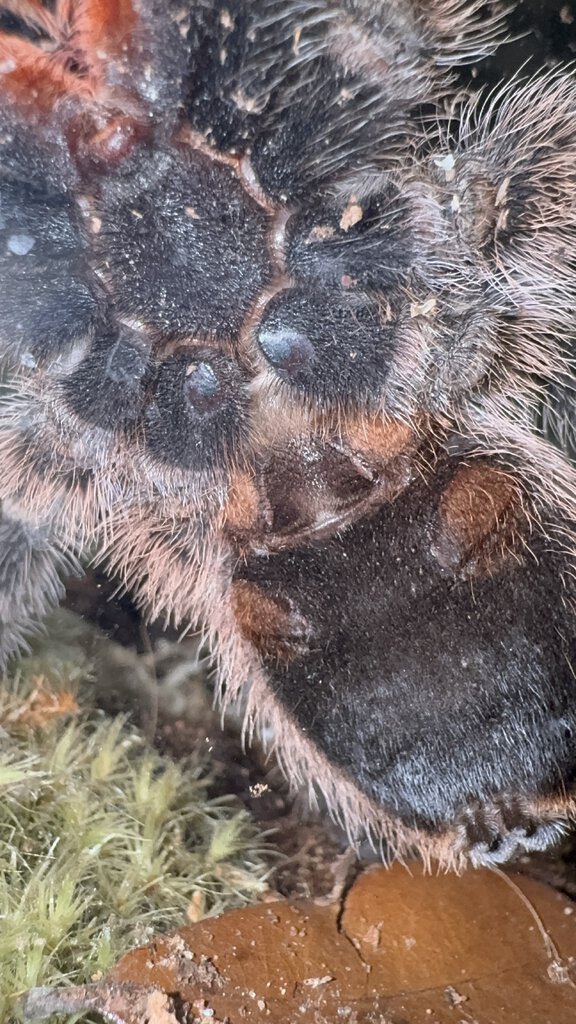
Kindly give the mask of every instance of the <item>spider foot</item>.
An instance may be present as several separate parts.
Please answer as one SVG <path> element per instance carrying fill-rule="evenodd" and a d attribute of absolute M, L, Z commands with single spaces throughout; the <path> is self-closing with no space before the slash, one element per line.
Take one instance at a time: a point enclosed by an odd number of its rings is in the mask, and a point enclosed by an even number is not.
<path fill-rule="evenodd" d="M 558 842 L 566 831 L 569 823 L 567 818 L 543 819 L 525 802 L 515 797 L 502 797 L 489 804 L 471 804 L 460 818 L 459 829 L 471 863 L 477 867 L 504 864 L 524 853 L 543 851 Z"/>

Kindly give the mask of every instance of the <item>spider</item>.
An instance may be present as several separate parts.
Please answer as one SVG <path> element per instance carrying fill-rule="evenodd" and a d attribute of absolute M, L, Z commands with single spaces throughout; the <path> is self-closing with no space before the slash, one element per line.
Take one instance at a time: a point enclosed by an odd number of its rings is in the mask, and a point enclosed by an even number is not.
<path fill-rule="evenodd" d="M 62 592 L 61 580 L 90 548 L 150 612 L 185 627 L 200 623 L 215 650 L 223 703 L 247 687 L 246 731 L 269 726 L 278 757 L 292 783 L 320 793 L 353 838 L 366 833 L 393 855 L 411 850 L 449 867 L 506 861 L 520 850 L 543 849 L 560 836 L 575 812 L 576 708 L 576 425 L 574 324 L 576 300 L 576 84 L 571 74 L 554 71 L 503 86 L 488 96 L 464 94 L 454 69 L 497 48 L 507 31 L 505 11 L 464 0 L 109 0 L 5 0 L 0 6 L 0 349 L 3 371 L 0 426 L 0 654 L 9 659 Z"/>

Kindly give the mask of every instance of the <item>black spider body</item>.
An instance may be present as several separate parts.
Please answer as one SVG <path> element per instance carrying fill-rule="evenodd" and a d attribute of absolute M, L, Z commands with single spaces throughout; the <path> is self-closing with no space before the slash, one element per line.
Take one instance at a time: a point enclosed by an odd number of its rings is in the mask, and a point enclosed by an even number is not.
<path fill-rule="evenodd" d="M 461 811 L 462 793 L 525 793 L 553 788 L 559 772 L 567 783 L 573 779 L 576 721 L 571 666 L 575 644 L 559 639 L 561 629 L 569 630 L 570 615 L 560 616 L 557 599 L 558 564 L 546 557 L 542 540 L 533 544 L 534 560 L 508 567 L 506 573 L 483 576 L 471 586 L 469 577 L 449 571 L 438 556 L 437 495 L 428 480 L 417 480 L 392 503 L 383 506 L 326 543 L 283 552 L 268 562 L 253 556 L 238 572 L 239 579 L 252 582 L 275 600 L 291 602 L 310 624 L 305 650 L 285 664 L 271 650 L 264 662 L 278 699 L 332 762 L 354 777 L 364 793 L 409 824 L 431 829 L 449 825 Z M 336 620 L 334 594 L 339 593 Z"/>
<path fill-rule="evenodd" d="M 59 579 L 89 541 L 150 610 L 181 623 L 200 623 L 213 639 L 226 700 L 249 680 L 248 725 L 272 722 L 278 753 L 293 781 L 320 788 L 352 833 L 366 829 L 399 850 L 412 846 L 449 864 L 508 858 L 518 847 L 543 848 L 571 817 L 576 752 L 575 473 L 574 312 L 576 305 L 576 83 L 559 73 L 514 86 L 486 102 L 459 99 L 450 67 L 493 48 L 506 25 L 501 15 L 455 0 L 381 0 L 200 0 L 190 3 L 14 0 L 0 6 L 0 349 L 7 381 L 1 409 L 0 655 L 9 657 L 59 592 Z"/>

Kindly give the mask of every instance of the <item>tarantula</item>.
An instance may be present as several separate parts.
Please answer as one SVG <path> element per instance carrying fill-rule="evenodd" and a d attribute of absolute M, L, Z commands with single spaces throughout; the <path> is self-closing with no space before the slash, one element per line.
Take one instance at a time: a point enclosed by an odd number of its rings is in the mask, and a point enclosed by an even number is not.
<path fill-rule="evenodd" d="M 352 835 L 366 831 L 397 854 L 412 848 L 449 866 L 507 860 L 517 849 L 542 849 L 558 836 L 576 810 L 576 471 L 569 458 L 576 446 L 575 356 L 576 282 L 576 82 L 558 70 L 505 86 L 486 98 L 463 95 L 453 69 L 494 49 L 507 32 L 504 12 L 464 0 L 113 0 L 5 0 L 0 6 L 0 350 L 4 372 L 1 406 L 0 651 L 5 661 L 62 593 L 61 579 L 89 546 L 155 616 L 205 628 L 216 654 L 223 702 L 248 684 L 247 731 L 269 723 L 280 762 L 293 782 L 321 792 Z"/>

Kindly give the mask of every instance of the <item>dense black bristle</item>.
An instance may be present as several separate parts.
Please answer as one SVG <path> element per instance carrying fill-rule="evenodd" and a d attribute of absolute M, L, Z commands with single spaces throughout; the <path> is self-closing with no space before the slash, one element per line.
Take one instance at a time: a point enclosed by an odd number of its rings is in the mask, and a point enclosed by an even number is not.
<path fill-rule="evenodd" d="M 388 324 L 379 306 L 360 294 L 347 295 L 345 291 L 306 291 L 301 288 L 281 293 L 270 302 L 258 331 L 258 342 L 263 353 L 283 380 L 312 399 L 344 403 L 358 401 L 367 405 L 372 398 L 376 402 L 381 395 L 394 343 L 394 327 Z"/>
<path fill-rule="evenodd" d="M 241 459 L 243 440 L 247 431 L 245 382 L 236 364 L 214 352 L 206 350 L 189 350 L 174 355 L 160 365 L 153 387 L 153 399 L 145 411 L 146 443 L 151 452 L 163 462 L 180 466 L 197 472 L 224 469 L 228 460 Z"/>
<path fill-rule="evenodd" d="M 361 288 L 387 290 L 401 279 L 417 258 L 406 201 L 397 186 L 384 177 L 358 181 L 336 195 L 317 197 L 292 217 L 287 226 L 287 262 L 291 272 L 300 281 L 309 281 L 314 285 L 344 286 L 354 284 Z"/>
<path fill-rule="evenodd" d="M 144 401 L 144 387 L 148 364 L 147 339 L 141 334 L 122 325 L 118 328 L 110 327 L 103 330 L 95 340 L 93 347 L 74 372 L 63 381 L 62 388 L 68 405 L 82 420 L 107 430 L 123 430 L 136 424 L 141 414 Z"/>
<path fill-rule="evenodd" d="M 55 358 L 77 341 L 90 336 L 100 320 L 102 300 L 98 284 L 88 266 L 79 212 L 71 196 L 73 173 L 61 140 L 34 140 L 29 132 L 21 130 L 13 119 L 3 119 L 0 129 L 0 335 L 3 353 L 16 357 L 27 356 L 42 360 Z"/>
<path fill-rule="evenodd" d="M 264 214 L 251 197 L 247 195 L 231 169 L 211 162 L 206 156 L 183 149 L 170 153 L 141 151 L 116 175 L 104 181 L 97 211 L 101 224 L 96 243 L 98 264 L 111 285 L 119 310 L 169 333 L 200 336 L 236 337 L 243 321 L 269 276 Z"/>

